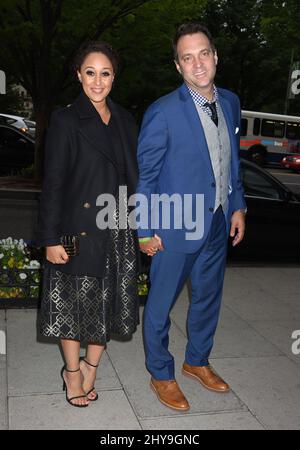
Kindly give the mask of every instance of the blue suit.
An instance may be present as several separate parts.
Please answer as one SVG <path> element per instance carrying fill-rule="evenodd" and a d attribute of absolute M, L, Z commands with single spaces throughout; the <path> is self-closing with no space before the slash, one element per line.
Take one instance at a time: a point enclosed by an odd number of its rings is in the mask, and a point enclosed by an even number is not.
<path fill-rule="evenodd" d="M 184 195 L 190 193 L 192 200 L 192 211 L 196 210 L 196 194 L 203 194 L 204 201 L 201 219 L 204 225 L 203 232 L 197 239 L 187 239 L 187 228 L 184 221 L 181 230 L 177 228 L 172 217 L 168 229 L 162 228 L 159 223 L 154 225 L 152 219 L 161 213 L 163 202 L 148 207 L 143 213 L 148 216 L 148 223 L 138 230 L 139 236 L 152 236 L 156 234 L 160 236 L 165 250 L 156 254 L 152 261 L 150 275 L 151 286 L 145 310 L 144 336 L 147 368 L 155 379 L 162 380 L 174 379 L 174 360 L 168 349 L 168 333 L 170 325 L 169 312 L 186 280 L 190 275 L 192 284 L 192 298 L 188 316 L 188 343 L 186 351 L 186 363 L 193 365 L 207 365 L 219 314 L 226 259 L 227 238 L 232 212 L 246 207 L 239 172 L 239 146 L 240 104 L 237 96 L 228 90 L 218 88 L 218 98 L 224 114 L 228 130 L 231 149 L 230 183 L 228 198 L 228 209 L 225 216 L 221 208 L 214 212 L 216 189 L 216 183 L 204 131 L 192 98 L 184 83 L 180 88 L 154 102 L 145 113 L 139 139 L 138 153 L 139 175 L 137 193 L 146 196 L 150 206 L 152 194 Z"/>

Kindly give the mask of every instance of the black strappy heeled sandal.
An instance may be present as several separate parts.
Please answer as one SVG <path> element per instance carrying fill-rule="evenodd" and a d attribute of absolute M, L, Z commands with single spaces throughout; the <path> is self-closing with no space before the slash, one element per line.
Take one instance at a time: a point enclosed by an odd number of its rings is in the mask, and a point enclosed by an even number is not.
<path fill-rule="evenodd" d="M 65 364 L 62 368 L 61 372 L 61 376 L 63 380 L 63 391 L 66 391 L 66 399 L 69 404 L 75 407 L 86 407 L 90 405 L 88 404 L 76 404 L 72 403 L 72 400 L 79 398 L 87 398 L 87 394 L 73 397 L 72 398 L 68 398 L 67 391 L 68 393 L 67 387 L 63 374 L 64 371 L 69 372 L 76 372 L 80 371 L 80 367 L 76 370 L 70 370 L 66 368 L 66 366 Z M 90 400 L 89 398 L 88 400 Z"/>
<path fill-rule="evenodd" d="M 94 365 L 88 362 L 84 357 L 80 357 L 80 362 L 81 360 L 83 361 L 88 365 L 92 367 L 97 368 L 99 364 L 98 365 Z M 94 385 L 86 394 L 87 398 L 89 394 L 94 390 L 95 390 L 95 389 Z M 92 399 L 90 398 L 87 399 L 90 401 L 95 401 L 99 398 L 97 393 L 96 392 L 96 397 Z"/>

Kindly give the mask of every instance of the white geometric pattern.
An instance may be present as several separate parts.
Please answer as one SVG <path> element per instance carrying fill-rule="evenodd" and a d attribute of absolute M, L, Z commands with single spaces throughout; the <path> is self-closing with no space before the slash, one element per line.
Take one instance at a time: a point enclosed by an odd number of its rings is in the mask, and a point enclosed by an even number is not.
<path fill-rule="evenodd" d="M 103 278 L 66 274 L 47 266 L 44 272 L 41 307 L 39 316 L 40 330 L 44 336 L 71 339 L 88 342 L 95 342 L 103 345 L 110 340 L 111 334 L 126 337 L 131 336 L 139 323 L 139 304 L 137 290 L 137 264 L 136 249 L 133 232 L 129 229 L 118 229 L 110 230 L 105 272 Z M 117 204 L 116 217 L 118 223 L 118 213 L 119 209 Z"/>

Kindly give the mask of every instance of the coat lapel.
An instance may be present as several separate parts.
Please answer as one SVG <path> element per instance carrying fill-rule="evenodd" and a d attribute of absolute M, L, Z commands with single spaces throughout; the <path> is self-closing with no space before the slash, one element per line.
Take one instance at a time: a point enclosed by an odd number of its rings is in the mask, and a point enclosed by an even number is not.
<path fill-rule="evenodd" d="M 129 123 L 126 117 L 122 117 L 122 113 L 117 105 L 110 99 L 108 99 L 108 105 L 111 111 L 114 116 L 120 135 L 126 168 L 126 175 L 129 191 L 129 193 L 134 193 L 137 181 L 138 175 L 138 170 L 136 154 L 137 146 L 137 136 L 138 132 L 137 128 L 136 126 L 136 130 L 134 124 Z"/>
<path fill-rule="evenodd" d="M 74 103 L 74 105 L 78 113 L 80 118 L 80 122 L 79 131 L 92 146 L 96 150 L 101 153 L 116 167 L 116 162 L 114 156 L 110 150 L 110 144 L 107 138 L 105 127 L 98 112 L 96 110 L 91 102 L 86 95 L 82 92 L 79 96 Z"/>

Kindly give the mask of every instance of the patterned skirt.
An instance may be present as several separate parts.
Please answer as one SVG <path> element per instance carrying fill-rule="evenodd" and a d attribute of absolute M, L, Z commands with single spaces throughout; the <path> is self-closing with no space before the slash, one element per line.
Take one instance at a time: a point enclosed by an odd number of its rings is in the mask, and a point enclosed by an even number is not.
<path fill-rule="evenodd" d="M 39 319 L 39 326 L 41 334 L 47 337 L 56 337 L 100 344 L 105 345 L 110 339 L 111 335 L 116 335 L 120 337 L 130 337 L 135 331 L 139 322 L 139 305 L 137 291 L 136 247 L 132 230 L 128 229 L 114 229 L 109 231 L 110 241 L 107 246 L 108 250 L 105 271 L 103 278 L 67 274 L 54 269 L 48 263 L 45 268 L 43 280 L 42 298 Z"/>

